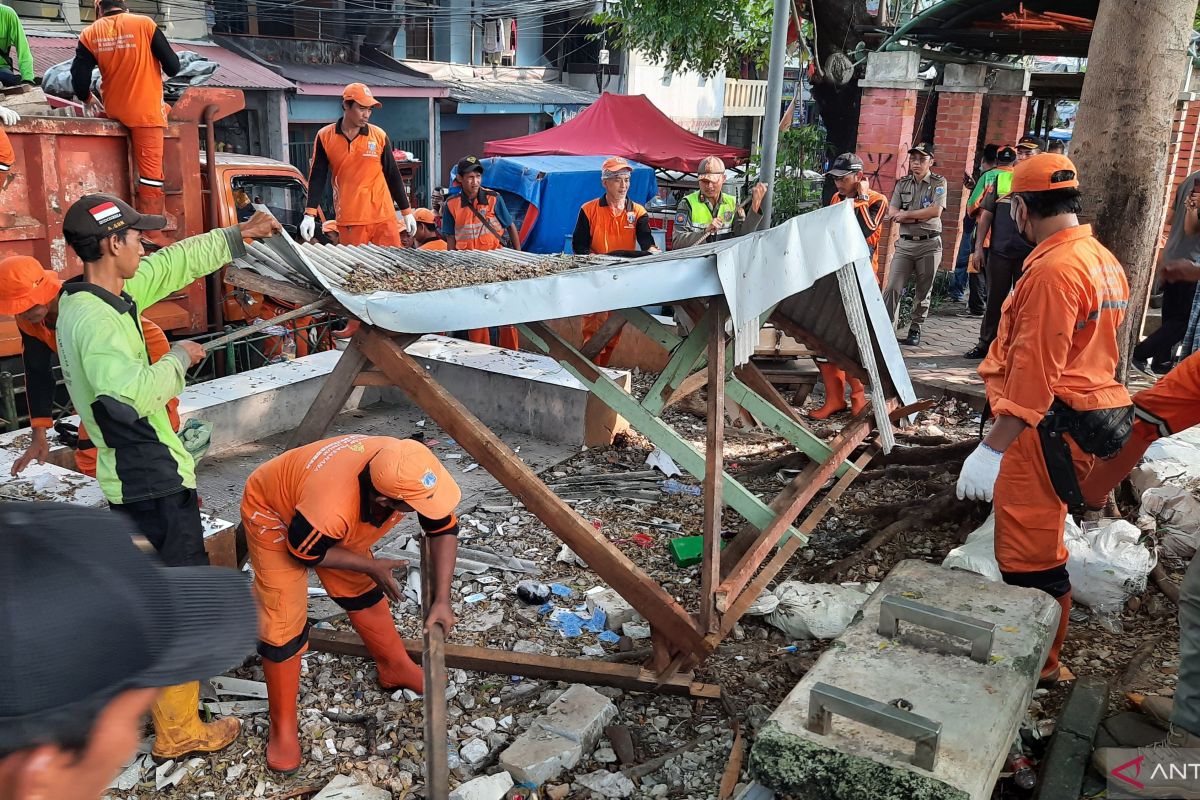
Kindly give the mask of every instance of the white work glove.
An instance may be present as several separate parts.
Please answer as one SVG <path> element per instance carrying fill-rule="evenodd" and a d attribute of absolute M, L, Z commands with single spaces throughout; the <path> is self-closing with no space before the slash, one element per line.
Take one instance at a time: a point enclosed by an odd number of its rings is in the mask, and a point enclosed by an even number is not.
<path fill-rule="evenodd" d="M 982 442 L 965 460 L 957 484 L 957 496 L 959 500 L 966 499 L 992 502 L 993 492 L 1004 454 L 995 450 Z"/>
<path fill-rule="evenodd" d="M 411 208 L 402 211 L 400 213 L 408 234 L 411 237 L 415 237 L 417 229 L 417 225 L 414 214 Z"/>
<path fill-rule="evenodd" d="M 6 126 L 14 125 L 21 119 L 20 115 L 16 112 L 4 106 L 0 106 L 0 123 Z"/>
<path fill-rule="evenodd" d="M 315 217 L 306 214 L 303 218 L 298 229 L 303 240 L 307 242 L 312 240 L 315 234 Z"/>

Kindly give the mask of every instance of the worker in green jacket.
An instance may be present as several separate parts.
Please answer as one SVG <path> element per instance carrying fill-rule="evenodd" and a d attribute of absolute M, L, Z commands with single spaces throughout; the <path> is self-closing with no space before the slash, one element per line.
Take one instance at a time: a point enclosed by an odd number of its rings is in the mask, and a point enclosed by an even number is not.
<path fill-rule="evenodd" d="M 7 5 L 0 5 L 0 86 L 11 86 L 23 83 L 33 84 L 35 80 L 34 60 L 23 28 L 16 11 Z M 15 48 L 16 55 L 14 60 L 12 52 Z"/>
<path fill-rule="evenodd" d="M 726 179 L 726 166 L 720 158 L 711 155 L 703 159 L 698 167 L 699 190 L 683 197 L 678 206 L 673 228 L 671 249 L 677 250 L 709 242 L 728 239 L 758 230 L 762 223 L 761 207 L 768 187 L 759 181 L 752 189 L 749 204 L 740 206 L 735 196 L 722 192 Z"/>
<path fill-rule="evenodd" d="M 88 195 L 73 203 L 63 220 L 63 236 L 83 262 L 83 276 L 63 285 L 55 331 L 60 363 L 69 394 L 97 449 L 97 478 L 113 510 L 130 518 L 168 567 L 207 566 L 193 462 L 167 417 L 166 403 L 184 388 L 186 370 L 204 358 L 204 348 L 192 341 L 180 341 L 151 365 L 138 312 L 246 253 L 242 239 L 266 237 L 282 230 L 278 222 L 267 213 L 257 213 L 244 223 L 188 238 L 145 258 L 139 232 L 164 228 L 165 217 L 140 214 L 116 196 Z M 236 740 L 241 726 L 234 717 L 205 723 L 198 717 L 199 684 L 193 682 L 165 688 L 151 709 L 157 737 L 151 755 L 158 761 L 218 751 Z"/>

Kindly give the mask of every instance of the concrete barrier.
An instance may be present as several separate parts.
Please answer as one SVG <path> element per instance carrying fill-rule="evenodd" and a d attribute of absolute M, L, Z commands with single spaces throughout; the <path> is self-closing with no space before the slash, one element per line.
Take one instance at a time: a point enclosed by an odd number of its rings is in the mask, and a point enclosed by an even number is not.
<path fill-rule="evenodd" d="M 993 583 L 971 573 L 948 570 L 916 560 L 899 563 L 864 606 L 860 615 L 830 647 L 764 724 L 750 753 L 751 776 L 770 788 L 805 800 L 957 800 L 989 798 L 1030 700 L 1057 624 L 1060 607 L 1045 592 Z M 952 620 L 936 624 L 976 634 L 974 645 L 958 637 L 907 620 L 921 617 L 921 607 L 936 607 Z M 898 615 L 897 634 L 880 635 L 879 626 Z M 847 708 L 844 693 L 855 696 Z"/>

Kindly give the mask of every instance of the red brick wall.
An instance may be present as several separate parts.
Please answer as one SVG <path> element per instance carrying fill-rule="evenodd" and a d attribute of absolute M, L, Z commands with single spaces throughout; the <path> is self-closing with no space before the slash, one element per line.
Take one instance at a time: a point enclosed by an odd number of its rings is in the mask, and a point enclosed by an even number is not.
<path fill-rule="evenodd" d="M 985 144 L 992 143 L 1014 145 L 1025 132 L 1029 100 L 1028 96 L 995 95 L 988 98 L 988 119 L 984 139 Z"/>
<path fill-rule="evenodd" d="M 964 174 L 973 171 L 984 94 L 972 92 L 942 92 L 939 97 L 935 146 L 935 171 L 947 178 L 947 205 L 942 217 L 943 227 L 943 244 L 942 269 L 953 270 L 961 235 L 962 220 L 970 191 L 964 191 Z"/>
<path fill-rule="evenodd" d="M 917 106 L 917 90 L 865 88 L 863 92 L 857 138 L 857 153 L 864 163 L 865 171 L 871 187 L 890 198 L 897 179 L 907 173 L 907 151 L 912 145 Z M 892 225 L 885 221 L 879 245 L 878 264 L 887 265 L 890 260 Z"/>

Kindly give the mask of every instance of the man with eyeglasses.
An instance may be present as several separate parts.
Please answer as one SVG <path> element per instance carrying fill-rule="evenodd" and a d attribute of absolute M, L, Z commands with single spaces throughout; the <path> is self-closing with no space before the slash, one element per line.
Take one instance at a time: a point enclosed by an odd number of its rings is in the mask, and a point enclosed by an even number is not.
<path fill-rule="evenodd" d="M 761 206 L 767 187 L 761 181 L 753 187 L 748 208 L 739 206 L 736 196 L 723 193 L 726 177 L 726 166 L 719 157 L 711 156 L 702 160 L 698 169 L 699 190 L 684 197 L 678 206 L 674 224 L 671 249 L 677 250 L 708 242 L 724 240 L 757 230 L 762 222 Z"/>

